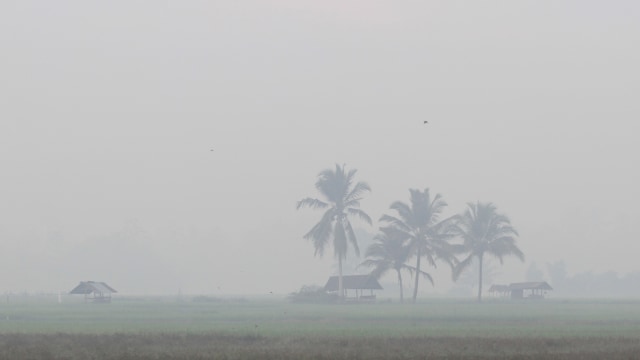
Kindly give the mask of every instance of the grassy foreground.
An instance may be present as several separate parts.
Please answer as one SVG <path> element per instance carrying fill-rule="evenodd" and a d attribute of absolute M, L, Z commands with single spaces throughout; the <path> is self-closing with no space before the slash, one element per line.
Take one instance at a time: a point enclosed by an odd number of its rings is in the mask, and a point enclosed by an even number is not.
<path fill-rule="evenodd" d="M 384 304 L 336 305 L 312 305 L 290 304 L 283 301 L 265 301 L 253 300 L 238 302 L 201 303 L 131 298 L 114 300 L 113 304 L 55 303 L 16 303 L 0 304 L 0 359 L 147 359 L 251 358 L 274 359 L 469 358 L 488 357 L 492 358 L 629 359 L 640 357 L 640 301 L 595 301 L 491 302 L 483 303 L 437 300 L 414 305 Z"/>

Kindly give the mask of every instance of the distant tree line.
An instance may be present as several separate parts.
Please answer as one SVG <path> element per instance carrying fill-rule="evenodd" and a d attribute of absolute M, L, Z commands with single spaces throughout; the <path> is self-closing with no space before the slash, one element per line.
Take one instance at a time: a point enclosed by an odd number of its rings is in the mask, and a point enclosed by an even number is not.
<path fill-rule="evenodd" d="M 610 271 L 602 273 L 584 272 L 569 276 L 564 261 L 559 261 L 547 264 L 547 272 L 554 287 L 554 292 L 557 296 L 566 297 L 635 297 L 640 296 L 640 272 L 633 272 L 620 275 L 616 272 Z"/>
<path fill-rule="evenodd" d="M 444 263 L 450 267 L 455 281 L 475 260 L 479 265 L 479 276 L 478 301 L 482 300 L 482 277 L 483 261 L 486 256 L 493 256 L 502 263 L 504 257 L 512 255 L 524 261 L 524 254 L 516 245 L 517 232 L 512 226 L 508 217 L 498 212 L 494 204 L 481 202 L 469 203 L 464 213 L 448 217 L 442 217 L 447 204 L 440 194 L 432 195 L 428 187 L 423 190 L 409 189 L 409 202 L 395 201 L 390 206 L 391 214 L 385 214 L 378 220 L 381 224 L 372 244 L 365 251 L 366 260 L 361 265 L 372 269 L 372 274 L 378 278 L 390 271 L 395 271 L 400 291 L 400 302 L 404 301 L 402 273 L 408 273 L 413 279 L 412 302 L 416 302 L 421 277 L 433 284 L 433 278 L 424 268 L 436 268 L 438 263 Z M 338 296 L 344 297 L 342 266 L 350 244 L 358 257 L 360 252 L 351 219 L 358 218 L 371 225 L 373 220 L 360 208 L 360 202 L 365 194 L 372 191 L 367 182 L 355 182 L 356 169 L 347 171 L 344 166 L 336 165 L 334 169 L 326 169 L 319 174 L 315 186 L 323 199 L 308 197 L 297 202 L 297 210 L 306 207 L 324 210 L 321 220 L 303 236 L 314 244 L 315 255 L 323 255 L 326 247 L 331 243 L 338 262 L 339 281 Z"/>

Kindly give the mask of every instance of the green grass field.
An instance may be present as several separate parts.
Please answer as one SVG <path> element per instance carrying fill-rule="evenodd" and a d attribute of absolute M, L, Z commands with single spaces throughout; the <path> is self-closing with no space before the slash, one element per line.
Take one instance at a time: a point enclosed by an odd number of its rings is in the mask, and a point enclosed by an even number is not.
<path fill-rule="evenodd" d="M 292 304 L 283 301 L 248 300 L 244 301 L 201 303 L 168 299 L 116 298 L 112 304 L 33 302 L 0 304 L 0 358 L 43 358 L 78 359 L 97 358 L 404 358 L 473 358 L 482 357 L 515 358 L 640 358 L 640 301 L 587 301 L 487 302 L 480 304 L 471 301 L 449 300 L 430 300 L 415 305 L 395 303 L 331 305 Z"/>

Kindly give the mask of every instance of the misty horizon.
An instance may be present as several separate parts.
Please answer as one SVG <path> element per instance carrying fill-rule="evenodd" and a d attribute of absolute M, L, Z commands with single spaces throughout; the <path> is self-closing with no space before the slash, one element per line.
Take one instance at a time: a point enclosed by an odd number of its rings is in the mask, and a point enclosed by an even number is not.
<path fill-rule="evenodd" d="M 496 283 L 525 281 L 533 263 L 553 286 L 546 265 L 563 261 L 569 276 L 586 273 L 639 273 L 632 245 L 640 232 L 632 223 L 638 214 L 640 172 L 634 164 L 640 147 L 636 138 L 640 105 L 635 99 L 640 81 L 638 40 L 640 4 L 631 1 L 599 2 L 594 1 L 454 3 L 448 2 L 328 2 L 301 4 L 295 1 L 158 3 L 146 1 L 103 4 L 65 1 L 45 5 L 35 1 L 6 1 L 0 5 L 0 40 L 4 45 L 0 65 L 0 161 L 2 165 L 0 221 L 2 252 L 0 292 L 66 292 L 84 280 L 105 281 L 123 294 L 287 294 L 307 284 L 323 285 L 334 272 L 333 250 L 318 258 L 304 235 L 318 219 L 318 211 L 296 211 L 296 202 L 307 196 L 316 197 L 315 182 L 319 171 L 344 163 L 373 188 L 360 205 L 374 220 L 373 227 L 354 220 L 362 242 L 377 232 L 380 217 L 393 201 L 409 201 L 409 189 L 426 189 L 444 196 L 447 216 L 462 212 L 468 202 L 491 202 L 511 219 L 527 261 L 507 257 L 503 266 L 495 259 Z M 443 296 L 456 287 L 446 265 L 431 270 L 436 284 L 421 287 L 420 296 Z"/>

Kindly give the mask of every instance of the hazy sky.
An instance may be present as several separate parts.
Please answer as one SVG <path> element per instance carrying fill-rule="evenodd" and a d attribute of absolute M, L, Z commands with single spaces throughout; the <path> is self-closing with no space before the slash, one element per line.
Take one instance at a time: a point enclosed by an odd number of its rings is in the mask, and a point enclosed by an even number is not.
<path fill-rule="evenodd" d="M 314 258 L 312 245 L 301 237 L 318 220 L 321 212 L 294 210 L 297 199 L 316 195 L 314 185 L 318 172 L 339 163 L 358 170 L 358 179 L 369 182 L 373 191 L 361 207 L 377 220 L 394 200 L 408 201 L 408 188 L 429 188 L 449 202 L 448 215 L 463 211 L 466 201 L 492 201 L 512 219 L 528 262 L 508 259 L 502 269 L 502 282 L 524 280 L 525 270 L 533 260 L 539 264 L 564 259 L 570 272 L 638 271 L 639 229 L 640 172 L 637 163 L 640 110 L 640 3 L 636 1 L 464 1 L 284 0 L 242 1 L 47 1 L 3 0 L 0 4 L 0 291 L 69 291 L 79 280 L 102 280 L 124 293 L 287 293 L 305 284 L 323 284 L 332 272 L 333 257 Z M 448 290 L 450 272 L 443 266 L 436 271 L 436 288 L 424 287 L 425 294 Z"/>

